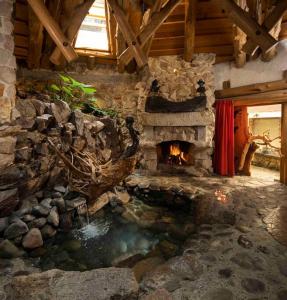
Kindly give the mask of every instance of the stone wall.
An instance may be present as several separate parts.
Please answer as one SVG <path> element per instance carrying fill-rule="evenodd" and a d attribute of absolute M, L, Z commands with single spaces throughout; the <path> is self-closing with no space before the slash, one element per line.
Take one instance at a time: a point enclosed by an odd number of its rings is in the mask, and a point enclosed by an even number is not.
<path fill-rule="evenodd" d="M 14 39 L 12 34 L 13 30 L 13 25 L 11 19 L 13 8 L 13 0 L 0 0 L 0 83 L 4 85 L 4 91 L 3 95 L 0 95 L 0 105 L 1 109 L 0 120 L 0 124 L 7 123 L 11 121 L 12 110 L 14 106 L 15 100 L 15 86 L 16 76 L 15 72 L 16 66 L 16 60 L 13 53 L 14 51 Z M 0 147 L 0 154 L 1 152 L 1 145 Z"/>

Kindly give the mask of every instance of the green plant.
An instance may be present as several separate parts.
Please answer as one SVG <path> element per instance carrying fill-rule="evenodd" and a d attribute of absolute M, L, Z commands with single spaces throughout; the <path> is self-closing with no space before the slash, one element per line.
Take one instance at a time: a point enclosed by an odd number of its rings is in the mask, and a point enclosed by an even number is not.
<path fill-rule="evenodd" d="M 90 85 L 85 84 L 76 80 L 70 76 L 66 75 L 59 74 L 60 79 L 58 84 L 55 83 L 49 86 L 49 90 L 53 100 L 62 100 L 68 103 L 72 109 L 80 109 L 84 112 L 88 113 L 92 113 L 98 115 L 108 115 L 114 117 L 118 114 L 114 110 L 110 109 L 106 109 L 100 108 L 97 104 L 97 100 L 95 97 L 96 89 Z"/>

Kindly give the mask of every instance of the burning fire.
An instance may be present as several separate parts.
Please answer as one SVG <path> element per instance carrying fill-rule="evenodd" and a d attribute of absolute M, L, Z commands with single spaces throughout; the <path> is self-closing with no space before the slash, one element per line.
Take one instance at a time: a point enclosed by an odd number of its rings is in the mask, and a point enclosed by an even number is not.
<path fill-rule="evenodd" d="M 183 162 L 187 162 L 187 159 L 183 156 L 185 155 L 184 152 L 181 151 L 180 146 L 178 143 L 174 143 L 170 145 L 170 149 L 169 154 L 170 152 L 169 158 L 169 162 L 170 160 L 171 164 L 175 163 L 176 164 L 182 165 Z"/>

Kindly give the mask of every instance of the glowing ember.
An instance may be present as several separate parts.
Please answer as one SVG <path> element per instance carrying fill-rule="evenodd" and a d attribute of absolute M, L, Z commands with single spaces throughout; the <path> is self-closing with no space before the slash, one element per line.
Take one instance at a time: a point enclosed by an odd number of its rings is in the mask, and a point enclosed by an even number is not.
<path fill-rule="evenodd" d="M 216 190 L 215 193 L 214 193 L 218 201 L 222 203 L 226 203 L 228 202 L 228 198 L 227 197 L 223 192 L 224 191 L 218 190 Z"/>

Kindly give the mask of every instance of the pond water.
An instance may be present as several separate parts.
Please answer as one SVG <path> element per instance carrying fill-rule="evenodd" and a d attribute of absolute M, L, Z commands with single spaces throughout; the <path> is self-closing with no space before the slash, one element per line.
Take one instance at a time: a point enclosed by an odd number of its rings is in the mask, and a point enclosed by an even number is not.
<path fill-rule="evenodd" d="M 152 228 L 147 229 L 142 227 L 135 222 L 129 221 L 118 214 L 113 213 L 110 207 L 97 216 L 88 224 L 79 229 L 74 229 L 69 232 L 60 232 L 46 244 L 38 260 L 38 266 L 44 270 L 55 268 L 66 270 L 86 270 L 121 265 L 118 263 L 128 260 L 140 260 L 152 253 L 157 251 L 155 255 L 168 257 L 176 254 L 180 248 L 182 241 L 173 238 L 168 231 L 170 224 L 162 225 L 160 230 Z M 152 208 L 136 200 L 128 206 L 138 212 L 140 206 L 145 214 L 154 215 L 155 211 L 158 213 L 161 209 L 157 207 Z M 164 208 L 165 215 L 168 209 Z M 182 216 L 176 215 L 181 220 Z M 158 251 L 160 246 L 163 251 Z M 172 226 L 175 226 L 176 220 Z M 168 249 L 162 249 L 164 247 Z"/>

